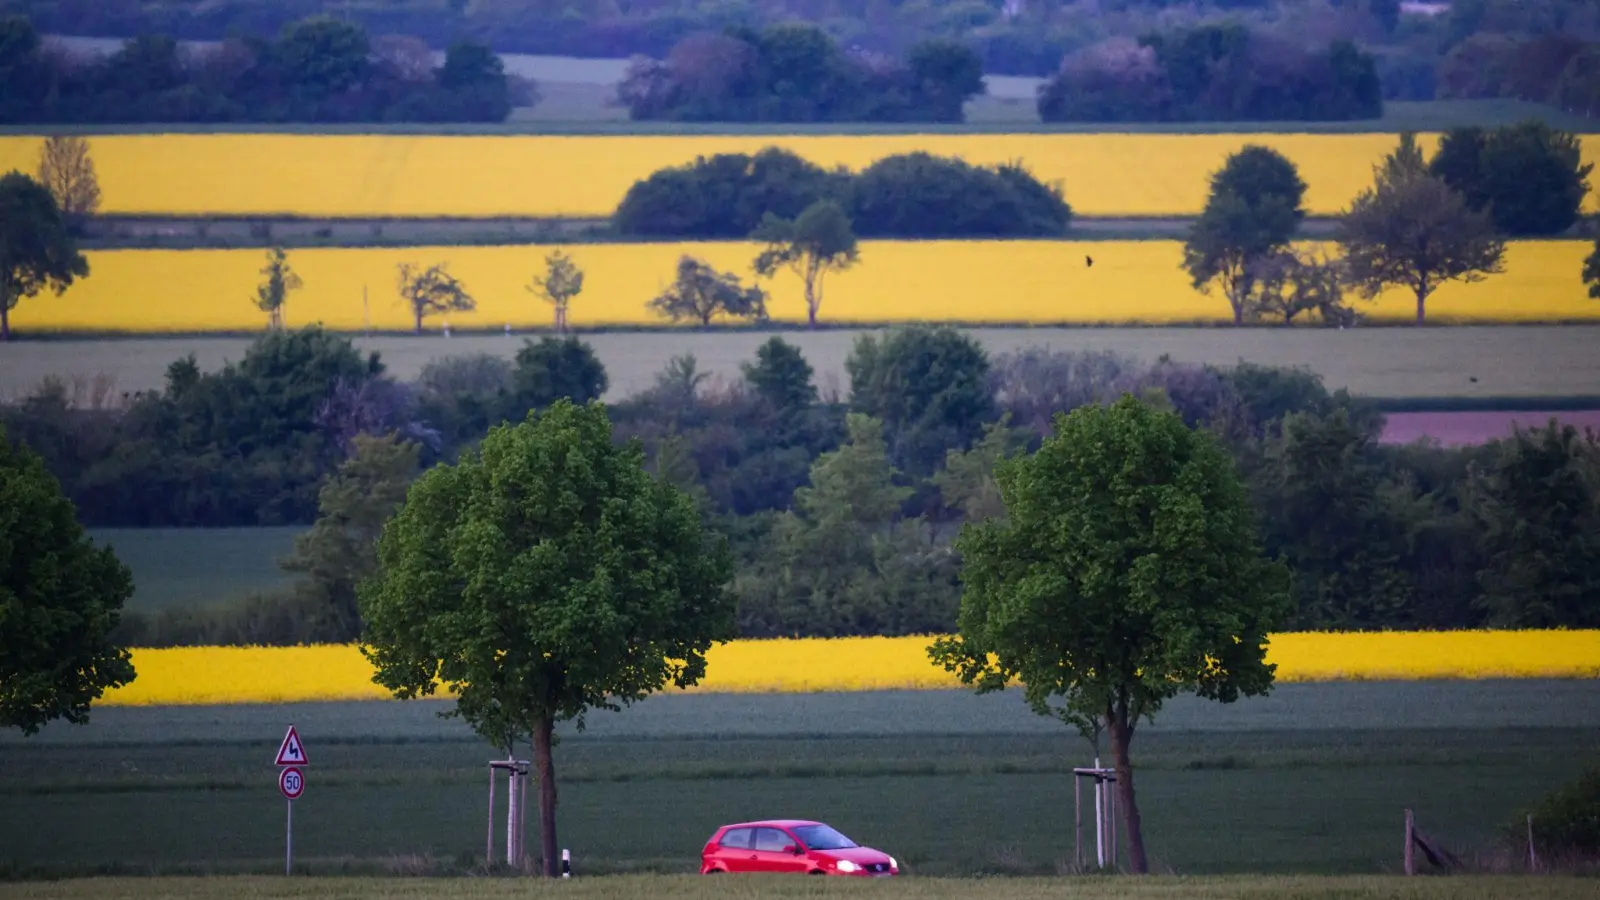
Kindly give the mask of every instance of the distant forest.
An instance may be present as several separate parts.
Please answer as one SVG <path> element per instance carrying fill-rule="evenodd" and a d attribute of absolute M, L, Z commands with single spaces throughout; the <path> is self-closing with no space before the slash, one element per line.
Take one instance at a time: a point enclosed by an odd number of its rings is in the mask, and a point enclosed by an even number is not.
<path fill-rule="evenodd" d="M 233 0 L 0 0 L 0 11 L 29 14 L 41 32 L 110 37 L 160 32 L 181 39 L 220 39 L 233 34 L 272 34 L 308 15 L 326 12 L 360 25 L 373 35 L 400 34 L 422 37 L 439 50 L 461 39 L 482 42 L 497 51 L 595 57 L 647 56 L 663 60 L 677 43 L 692 35 L 802 20 L 821 23 L 847 52 L 903 57 L 918 42 L 932 38 L 956 39 L 976 50 L 989 74 L 1043 76 L 1110 56 L 1136 64 L 1123 45 L 1146 35 L 1204 25 L 1238 24 L 1263 34 L 1272 50 L 1225 62 L 1248 65 L 1265 77 L 1289 54 L 1324 51 L 1335 42 L 1350 41 L 1374 56 L 1385 100 L 1510 97 L 1555 104 L 1581 115 L 1600 109 L 1600 4 L 1592 0 L 1461 0 L 1411 3 L 1398 0 L 1130 0 L 920 0 L 634 0 L 623 4 L 593 0 Z"/>

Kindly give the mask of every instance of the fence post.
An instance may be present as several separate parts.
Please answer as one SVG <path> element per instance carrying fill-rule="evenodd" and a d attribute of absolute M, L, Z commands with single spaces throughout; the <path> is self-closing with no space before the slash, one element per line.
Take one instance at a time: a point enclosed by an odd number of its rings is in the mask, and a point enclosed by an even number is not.
<path fill-rule="evenodd" d="M 1528 864 L 1530 872 L 1536 872 L 1538 867 L 1534 841 L 1532 815 L 1528 813 L 1527 820 Z"/>
<path fill-rule="evenodd" d="M 1414 818 L 1413 811 L 1407 807 L 1405 814 L 1404 875 L 1410 876 L 1415 874 L 1414 853 Z"/>

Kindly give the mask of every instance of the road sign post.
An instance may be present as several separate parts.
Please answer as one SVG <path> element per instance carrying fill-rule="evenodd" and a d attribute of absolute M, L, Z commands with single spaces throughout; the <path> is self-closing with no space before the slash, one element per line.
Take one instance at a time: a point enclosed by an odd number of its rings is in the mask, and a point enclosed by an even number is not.
<path fill-rule="evenodd" d="M 304 774 L 301 768 L 309 763 L 304 747 L 295 727 L 291 725 L 282 742 L 275 758 L 275 765 L 280 766 L 279 788 L 286 801 L 285 875 L 292 875 L 292 812 L 294 801 L 303 794 L 305 786 Z"/>

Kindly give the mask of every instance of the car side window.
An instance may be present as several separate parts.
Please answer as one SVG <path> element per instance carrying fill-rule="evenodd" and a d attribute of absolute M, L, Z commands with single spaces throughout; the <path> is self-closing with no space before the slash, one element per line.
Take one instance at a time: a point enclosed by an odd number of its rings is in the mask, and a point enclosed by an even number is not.
<path fill-rule="evenodd" d="M 733 829 L 726 832 L 720 842 L 720 846 L 733 849 L 751 849 L 753 829 L 745 828 Z"/>
<path fill-rule="evenodd" d="M 795 843 L 793 839 L 781 830 L 774 828 L 761 828 L 756 830 L 756 835 L 753 850 L 769 852 L 781 852 L 788 846 Z"/>

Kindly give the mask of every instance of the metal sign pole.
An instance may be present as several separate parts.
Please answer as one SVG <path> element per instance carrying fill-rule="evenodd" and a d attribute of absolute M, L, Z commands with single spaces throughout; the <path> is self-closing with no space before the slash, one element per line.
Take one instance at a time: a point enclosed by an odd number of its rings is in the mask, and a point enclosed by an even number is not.
<path fill-rule="evenodd" d="M 285 874 L 287 876 L 292 874 L 292 816 L 293 800 L 286 800 L 286 863 Z"/>

